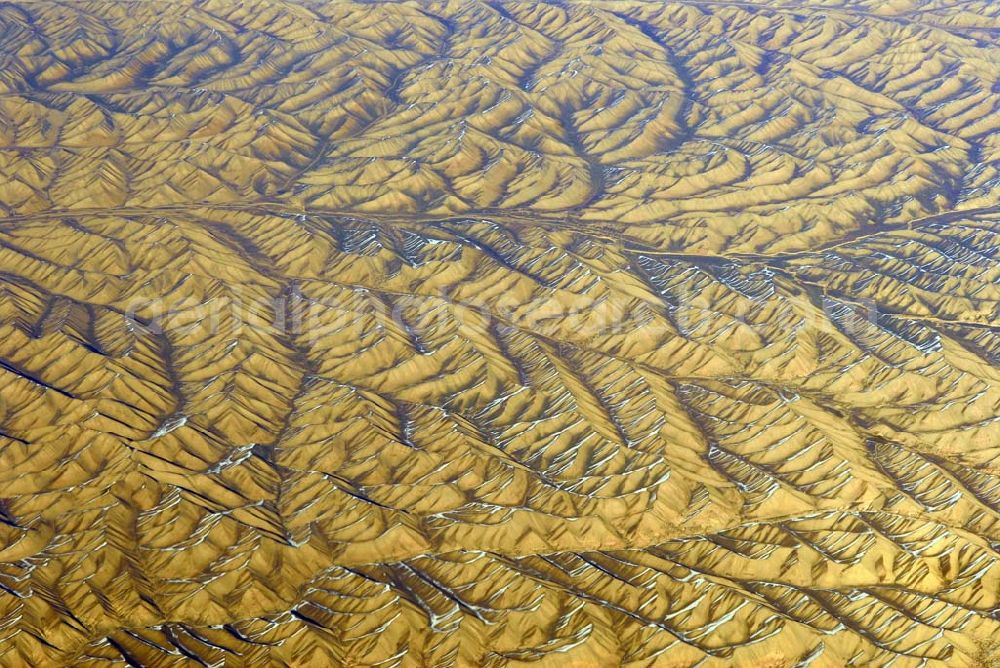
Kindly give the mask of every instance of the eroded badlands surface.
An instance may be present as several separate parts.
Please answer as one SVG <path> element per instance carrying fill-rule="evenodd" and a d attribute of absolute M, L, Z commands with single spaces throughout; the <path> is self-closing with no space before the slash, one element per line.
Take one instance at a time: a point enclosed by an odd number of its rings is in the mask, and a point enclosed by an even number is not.
<path fill-rule="evenodd" d="M 988 2 L 594 2 L 588 3 L 110 2 L 22 1 L 0 5 L 0 666 L 989 666 L 1000 656 L 1000 101 L 1000 5 Z"/>

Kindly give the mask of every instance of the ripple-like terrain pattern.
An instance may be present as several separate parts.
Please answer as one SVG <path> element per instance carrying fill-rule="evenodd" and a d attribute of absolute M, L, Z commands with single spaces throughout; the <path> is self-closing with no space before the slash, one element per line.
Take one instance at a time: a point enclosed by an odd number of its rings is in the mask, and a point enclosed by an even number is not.
<path fill-rule="evenodd" d="M 363 2 L 24 0 L 0 5 L 0 666 L 744 667 L 996 666 L 1000 656 L 1000 4 L 983 1 L 644 2 Z"/>

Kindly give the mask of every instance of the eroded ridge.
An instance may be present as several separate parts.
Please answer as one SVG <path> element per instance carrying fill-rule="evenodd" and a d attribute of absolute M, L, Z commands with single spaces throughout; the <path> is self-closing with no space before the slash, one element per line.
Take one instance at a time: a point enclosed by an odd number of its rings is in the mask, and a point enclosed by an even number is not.
<path fill-rule="evenodd" d="M 265 201 L 312 209 L 439 214 L 502 212 L 607 222 L 656 246 L 706 251 L 799 250 L 873 224 L 903 222 L 945 210 L 995 205 L 998 179 L 996 34 L 1000 9 L 993 3 L 814 3 L 813 7 L 700 2 L 486 3 L 154 2 L 14 3 L 0 9 L 1 75 L 0 207 L 12 214 L 64 209 Z"/>
<path fill-rule="evenodd" d="M 970 2 L 889 8 L 871 3 L 451 3 L 20 3 L 0 6 L 0 203 L 0 665 L 726 666 L 976 666 L 994 662 L 1000 600 L 1000 331 L 1000 213 L 996 193 L 996 5 Z"/>
<path fill-rule="evenodd" d="M 985 216 L 875 236 L 771 264 L 725 259 L 694 262 L 636 252 L 578 233 L 476 219 L 406 224 L 310 215 L 286 217 L 207 209 L 164 217 L 92 215 L 5 226 L 0 235 L 3 390 L 4 662 L 184 664 L 190 655 L 225 666 L 272 660 L 298 666 L 326 656 L 365 663 L 496 665 L 532 659 L 626 664 L 822 660 L 831 664 L 970 663 L 995 629 L 997 561 L 997 336 L 999 219 Z"/>

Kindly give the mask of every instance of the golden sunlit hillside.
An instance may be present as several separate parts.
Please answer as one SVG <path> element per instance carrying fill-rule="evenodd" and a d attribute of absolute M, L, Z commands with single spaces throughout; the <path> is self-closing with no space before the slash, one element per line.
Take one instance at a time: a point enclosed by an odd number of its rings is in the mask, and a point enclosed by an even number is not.
<path fill-rule="evenodd" d="M 1000 663 L 1000 5 L 986 0 L 552 1 L 15 0 L 0 5 L 0 667 L 54 666 L 695 668 L 986 667 Z"/>

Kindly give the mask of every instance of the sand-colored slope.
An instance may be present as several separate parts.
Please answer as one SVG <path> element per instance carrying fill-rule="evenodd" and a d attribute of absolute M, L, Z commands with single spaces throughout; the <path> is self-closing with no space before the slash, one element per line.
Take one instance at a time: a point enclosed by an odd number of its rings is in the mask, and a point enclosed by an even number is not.
<path fill-rule="evenodd" d="M 996 6 L 986 3 L 453 3 L 97 2 L 17 2 L 0 11 L 0 666 L 520 666 L 975 666 L 994 662 L 1000 600 L 1000 300 Z"/>
<path fill-rule="evenodd" d="M 1000 72 L 989 31 L 996 30 L 996 7 L 982 3 L 921 7 L 852 6 L 800 11 L 742 3 L 413 3 L 393 4 L 232 2 L 159 2 L 59 5 L 30 2 L 5 6 L 0 15 L 7 63 L 1 76 L 0 204 L 10 215 L 62 209 L 269 201 L 296 208 L 428 214 L 503 212 L 628 223 L 627 231 L 652 243 L 704 250 L 798 249 L 876 222 L 900 222 L 943 210 L 996 203 L 996 87 Z"/>

